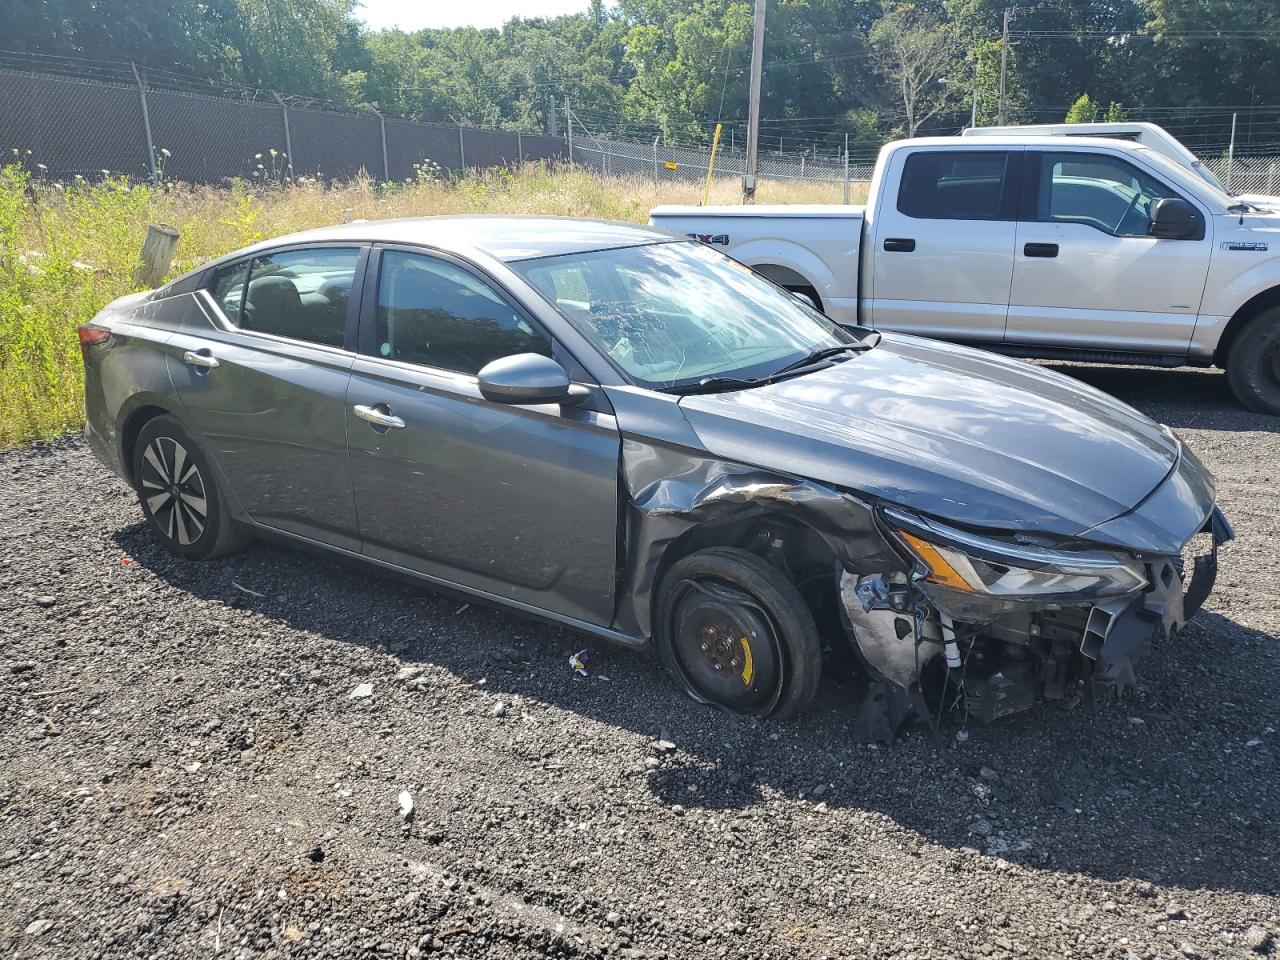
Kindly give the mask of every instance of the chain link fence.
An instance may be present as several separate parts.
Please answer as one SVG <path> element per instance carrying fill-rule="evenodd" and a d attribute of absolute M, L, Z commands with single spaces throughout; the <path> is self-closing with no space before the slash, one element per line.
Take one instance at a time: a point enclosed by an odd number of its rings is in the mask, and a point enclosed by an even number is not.
<path fill-rule="evenodd" d="M 1275 196 L 1280 187 L 1280 156 L 1253 156 L 1229 158 L 1225 156 L 1204 159 L 1204 164 L 1228 189 L 1233 194 L 1259 194 Z"/>
<path fill-rule="evenodd" d="M 569 109 L 564 136 L 420 122 L 343 110 L 255 90 L 223 95 L 180 89 L 174 78 L 160 74 L 155 83 L 130 64 L 62 63 L 48 72 L 0 56 L 0 150 L 50 179 L 94 178 L 109 173 L 217 184 L 232 178 L 280 180 L 302 176 L 342 180 L 364 175 L 380 180 L 412 180 L 423 163 L 454 171 L 509 165 L 527 161 L 568 161 L 577 168 L 651 182 L 655 190 L 702 199 L 711 162 L 709 146 L 640 142 L 598 135 Z M 875 159 L 760 150 L 757 195 L 759 202 L 861 203 L 865 198 Z M 1275 194 L 1280 187 L 1280 156 L 1206 157 L 1206 166 L 1234 192 Z M 734 201 L 746 167 L 745 152 L 734 143 L 720 145 L 712 171 L 712 201 Z"/>
<path fill-rule="evenodd" d="M 570 128 L 567 156 L 573 164 L 611 176 L 627 176 L 650 180 L 656 189 L 668 184 L 698 185 L 706 182 L 709 168 L 719 196 L 727 183 L 737 190 L 746 171 L 745 150 L 720 145 L 712 168 L 710 147 L 665 145 L 657 138 L 649 144 L 597 136 L 575 119 Z M 841 158 L 812 158 L 808 156 L 760 151 L 757 163 L 757 201 L 764 202 L 858 203 L 864 200 L 874 164 L 874 159 L 847 163 Z"/>
<path fill-rule="evenodd" d="M 76 177 L 95 178 L 105 173 L 216 184 L 233 178 L 278 180 L 304 176 L 342 180 L 365 174 L 379 180 L 413 179 L 424 162 L 454 171 L 540 160 L 561 161 L 566 155 L 566 139 L 537 134 L 385 118 L 374 112 L 341 111 L 270 95 L 239 98 L 153 87 L 139 71 L 131 83 L 115 78 L 44 75 L 0 66 L 0 150 L 47 178 L 68 181 Z"/>

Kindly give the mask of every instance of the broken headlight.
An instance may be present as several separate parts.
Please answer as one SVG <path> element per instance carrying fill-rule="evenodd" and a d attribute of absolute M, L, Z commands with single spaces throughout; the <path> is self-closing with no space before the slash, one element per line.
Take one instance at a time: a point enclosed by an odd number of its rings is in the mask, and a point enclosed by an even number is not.
<path fill-rule="evenodd" d="M 924 582 L 958 591 L 1014 601 L 1022 600 L 1078 602 L 1132 594 L 1148 584 L 1143 564 L 1134 557 L 1102 551 L 1058 550 L 1035 545 L 1017 544 L 986 538 L 891 508 L 883 513 L 901 542 L 925 569 Z"/>

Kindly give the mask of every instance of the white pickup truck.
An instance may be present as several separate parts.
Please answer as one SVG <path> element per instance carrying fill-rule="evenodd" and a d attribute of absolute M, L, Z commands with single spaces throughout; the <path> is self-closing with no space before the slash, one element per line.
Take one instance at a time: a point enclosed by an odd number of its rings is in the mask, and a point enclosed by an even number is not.
<path fill-rule="evenodd" d="M 651 212 L 650 223 L 709 243 L 788 289 L 804 295 L 834 320 L 963 342 L 1022 357 L 1170 366 L 1222 366 L 1241 402 L 1256 410 L 1280 415 L 1280 216 L 1235 199 L 1147 146 L 1115 139 L 1036 136 L 915 139 L 888 144 L 879 155 L 866 206 L 660 206 Z"/>

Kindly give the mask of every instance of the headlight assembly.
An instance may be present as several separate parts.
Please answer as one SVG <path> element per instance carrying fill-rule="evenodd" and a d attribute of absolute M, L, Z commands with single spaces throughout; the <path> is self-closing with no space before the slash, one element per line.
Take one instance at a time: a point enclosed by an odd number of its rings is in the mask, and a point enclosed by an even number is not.
<path fill-rule="evenodd" d="M 989 539 L 898 510 L 886 509 L 883 514 L 904 546 L 925 569 L 924 582 L 957 591 L 1007 600 L 1082 602 L 1134 593 L 1148 584 L 1143 564 L 1134 557 L 1101 551 L 1058 550 Z"/>

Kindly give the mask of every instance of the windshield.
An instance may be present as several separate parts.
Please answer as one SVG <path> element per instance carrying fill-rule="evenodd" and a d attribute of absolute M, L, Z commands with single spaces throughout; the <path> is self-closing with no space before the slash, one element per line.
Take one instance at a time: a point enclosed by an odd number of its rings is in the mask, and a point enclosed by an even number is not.
<path fill-rule="evenodd" d="M 1140 150 L 1142 159 L 1160 170 L 1167 178 L 1172 179 L 1176 186 L 1185 182 L 1189 172 L 1198 174 L 1191 182 L 1200 184 L 1202 192 L 1208 192 L 1216 202 L 1221 203 L 1224 207 L 1229 206 L 1235 201 L 1227 192 L 1203 175 L 1207 171 L 1198 170 L 1192 171 L 1157 151 L 1143 146 Z"/>
<path fill-rule="evenodd" d="M 1227 189 L 1206 166 L 1201 161 L 1197 160 L 1192 163 L 1193 170 L 1204 180 L 1221 192 L 1229 195 Z"/>
<path fill-rule="evenodd" d="M 668 242 L 530 260 L 509 264 L 529 281 L 633 383 L 655 389 L 681 388 L 712 378 L 749 379 L 768 376 L 820 350 L 856 341 L 847 331 L 734 260 L 692 242 Z"/>

